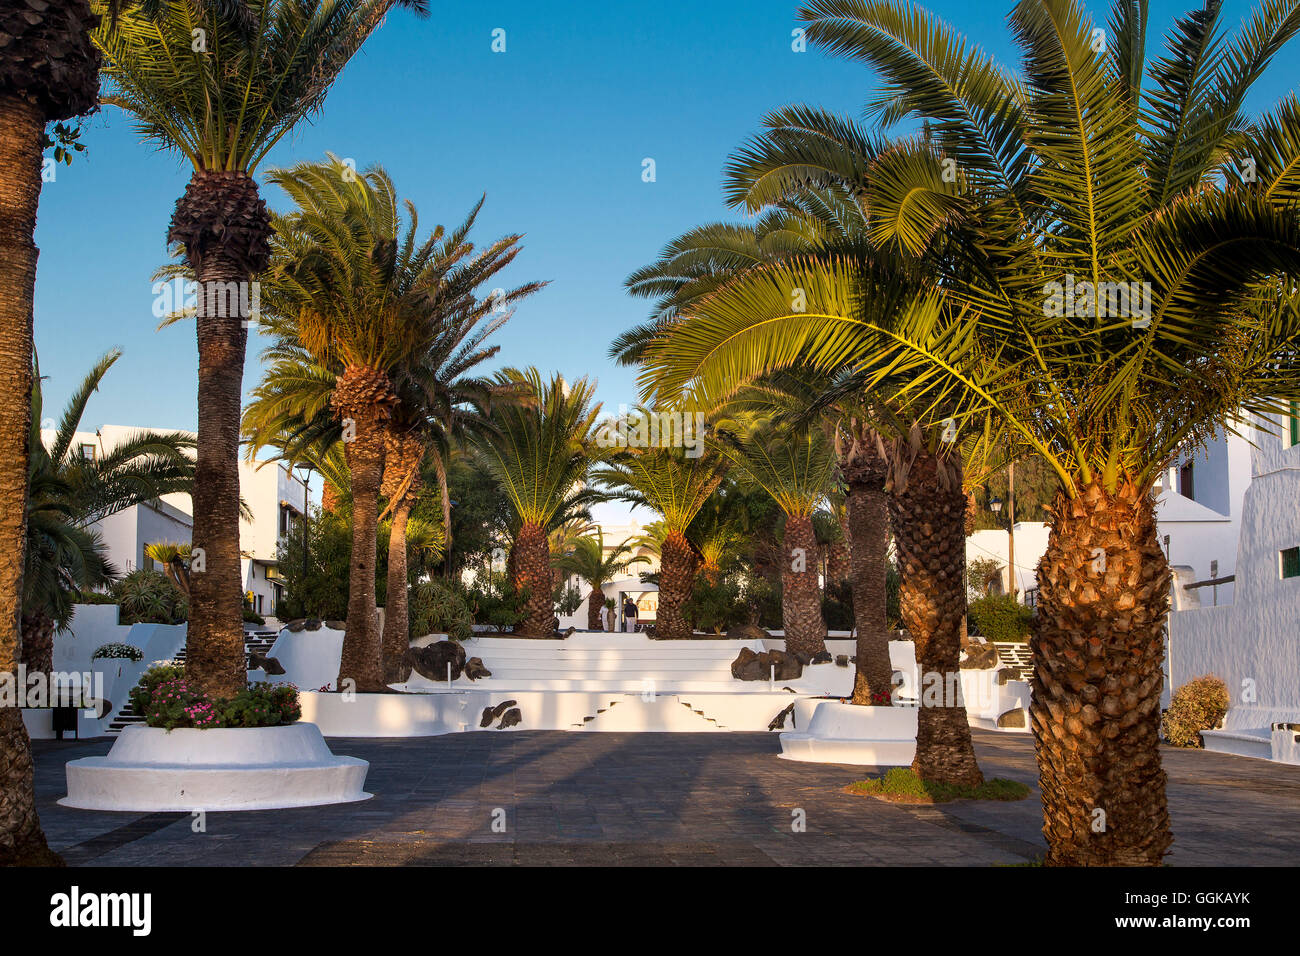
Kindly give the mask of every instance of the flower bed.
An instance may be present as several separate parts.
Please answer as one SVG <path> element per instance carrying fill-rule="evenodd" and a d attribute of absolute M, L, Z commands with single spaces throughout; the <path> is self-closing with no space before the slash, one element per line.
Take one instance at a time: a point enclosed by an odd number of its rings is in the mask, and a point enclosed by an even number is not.
<path fill-rule="evenodd" d="M 158 664 L 146 671 L 130 694 L 134 711 L 144 717 L 148 726 L 170 730 L 178 728 L 206 729 L 264 727 L 292 724 L 302 716 L 297 687 L 291 684 L 252 683 L 229 699 L 213 699 L 191 688 L 185 677 L 183 667 L 175 664 Z"/>
<path fill-rule="evenodd" d="M 91 655 L 91 660 L 106 659 L 122 659 L 137 662 L 143 660 L 143 652 L 138 648 L 132 645 L 120 642 L 109 642 L 98 647 Z"/>

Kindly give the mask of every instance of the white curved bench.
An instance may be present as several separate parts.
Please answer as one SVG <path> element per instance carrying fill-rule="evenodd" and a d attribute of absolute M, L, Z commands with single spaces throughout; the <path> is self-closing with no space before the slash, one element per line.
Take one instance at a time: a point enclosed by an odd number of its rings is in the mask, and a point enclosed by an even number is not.
<path fill-rule="evenodd" d="M 782 758 L 807 762 L 836 763 L 870 766 L 909 766 L 915 755 L 917 724 L 916 707 L 886 707 L 853 705 L 832 701 L 822 701 L 814 709 L 806 730 L 780 734 Z"/>
<path fill-rule="evenodd" d="M 82 758 L 66 764 L 68 795 L 57 802 L 64 806 L 93 810 L 170 811 L 276 809 L 360 801 L 372 796 L 363 791 L 368 761 L 332 754 L 316 724 L 299 722 L 275 727 L 214 729 L 126 727 L 107 756 Z"/>

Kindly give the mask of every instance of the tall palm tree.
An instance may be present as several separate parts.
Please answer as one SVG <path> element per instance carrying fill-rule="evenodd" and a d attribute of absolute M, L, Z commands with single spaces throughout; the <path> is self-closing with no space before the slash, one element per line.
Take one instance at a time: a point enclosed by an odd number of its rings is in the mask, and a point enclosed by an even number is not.
<path fill-rule="evenodd" d="M 600 496 L 586 485 L 592 462 L 600 456 L 593 431 L 602 406 L 594 401 L 595 384 L 584 377 L 570 384 L 557 374 L 546 380 L 536 368 L 502 370 L 494 380 L 504 397 L 496 402 L 491 413 L 492 435 L 478 438 L 474 451 L 483 469 L 495 480 L 509 506 L 513 542 L 507 564 L 513 588 L 525 596 L 525 615 L 518 632 L 531 636 L 549 635 L 553 629 L 553 580 L 548 534 L 555 528 L 578 516 L 590 517 L 585 508 Z"/>
<path fill-rule="evenodd" d="M 267 404 L 252 415 L 252 426 L 290 432 L 293 447 L 332 441 L 336 428 L 346 453 L 351 481 L 353 534 L 348 619 L 340 675 L 366 692 L 384 688 L 383 670 L 395 671 L 408 637 L 404 585 L 391 592 L 388 666 L 383 665 L 374 594 L 379 497 L 388 471 L 397 535 L 398 568 L 389 570 L 396 582 L 406 581 L 405 521 L 414 503 L 414 483 L 430 442 L 459 428 L 469 400 L 483 404 L 491 387 L 467 373 L 497 351 L 482 342 L 509 317 L 510 306 L 539 288 L 538 282 L 480 298 L 478 288 L 515 260 L 520 236 L 508 236 L 478 251 L 468 239 L 483 200 L 451 233 L 439 227 L 418 243 L 418 218 L 409 202 L 405 224 L 391 179 L 377 166 L 357 175 L 333 156 L 327 164 L 304 163 L 269 175 L 295 202 L 296 210 L 274 219 L 273 261 L 264 281 L 268 331 L 274 336 L 272 377 L 257 397 Z M 321 393 L 329 386 L 329 416 Z M 389 450 L 395 454 L 392 468 L 384 467 Z M 297 397 L 284 391 L 295 384 L 302 391 Z"/>
<path fill-rule="evenodd" d="M 821 594 L 818 578 L 818 547 L 812 516 L 831 488 L 837 466 L 831 447 L 818 429 L 793 430 L 775 425 L 771 417 L 744 412 L 716 423 L 710 446 L 751 484 L 769 494 L 784 515 L 782 571 L 782 615 L 787 650 L 810 657 L 826 654 L 826 628 L 821 609 Z"/>
<path fill-rule="evenodd" d="M 643 555 L 635 555 L 635 545 L 627 541 L 606 548 L 601 530 L 597 527 L 595 535 L 584 535 L 571 542 L 571 548 L 558 558 L 558 566 L 567 574 L 577 575 L 591 587 L 588 602 L 588 630 L 603 631 L 602 612 L 605 605 L 603 586 L 627 570 L 632 564 L 648 562 L 649 558 Z"/>
<path fill-rule="evenodd" d="M 613 457 L 609 465 L 596 471 L 592 477 L 608 487 L 617 499 L 653 510 L 661 516 L 657 531 L 663 536 L 660 543 L 659 600 L 655 626 L 657 637 L 671 639 L 689 637 L 694 629 L 684 613 L 684 606 L 690 597 L 698 568 L 698 553 L 686 535 L 691 523 L 721 482 L 726 468 L 717 455 L 705 453 L 691 458 L 683 449 L 668 447 L 629 447 Z M 631 417 L 650 413 L 648 409 L 639 409 L 631 413 Z"/>
<path fill-rule="evenodd" d="M 0 53 L 0 380 L 6 389 L 0 401 L 0 495 L 8 505 L 0 517 L 0 662 L 0 673 L 15 672 L 21 656 L 21 626 L 29 469 L 33 342 L 32 316 L 38 251 L 34 239 L 47 125 L 90 112 L 98 95 L 98 57 L 88 35 L 98 21 L 85 0 L 54 4 L 6 4 L 0 11 L 0 35 L 7 39 Z M 48 848 L 36 814 L 29 738 L 17 707 L 0 706 L 0 865 L 61 863 Z"/>
<path fill-rule="evenodd" d="M 310 0 L 245 0 L 237 4 L 169 4 L 157 18 L 133 11 L 101 26 L 94 35 L 113 94 L 103 100 L 128 112 L 143 139 L 184 156 L 194 168 L 190 181 L 176 207 L 167 238 L 181 245 L 200 290 L 196 324 L 199 356 L 197 472 L 194 493 L 194 547 L 203 552 L 204 572 L 195 574 L 188 631 L 187 673 L 198 688 L 217 697 L 231 697 L 245 686 L 239 564 L 238 451 L 242 379 L 253 278 L 269 264 L 271 221 L 253 176 L 264 157 L 300 120 L 319 111 L 334 80 L 390 10 L 399 6 L 425 13 L 426 0 L 370 0 L 322 5 Z"/>

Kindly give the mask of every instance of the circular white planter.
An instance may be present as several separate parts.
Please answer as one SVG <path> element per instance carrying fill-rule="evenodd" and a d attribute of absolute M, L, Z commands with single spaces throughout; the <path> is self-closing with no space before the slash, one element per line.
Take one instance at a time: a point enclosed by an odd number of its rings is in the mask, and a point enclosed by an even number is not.
<path fill-rule="evenodd" d="M 818 703 L 805 730 L 780 734 L 782 758 L 799 761 L 874 766 L 909 766 L 915 755 L 917 727 L 917 708 L 855 705 L 831 700 Z"/>
<path fill-rule="evenodd" d="M 125 728 L 107 756 L 82 758 L 66 764 L 68 794 L 59 804 L 82 809 L 132 811 L 219 811 L 275 809 L 360 801 L 372 796 L 362 790 L 369 764 L 361 759 L 332 755 L 317 725 L 299 722 L 275 727 L 201 730 L 182 728 L 171 731 L 138 726 Z"/>

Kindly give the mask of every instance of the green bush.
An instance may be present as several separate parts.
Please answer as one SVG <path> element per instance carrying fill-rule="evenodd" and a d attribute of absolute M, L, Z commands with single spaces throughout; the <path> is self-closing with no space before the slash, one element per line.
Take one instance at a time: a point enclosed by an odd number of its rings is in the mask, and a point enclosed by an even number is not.
<path fill-rule="evenodd" d="M 148 726 L 170 730 L 180 727 L 201 729 L 272 726 L 293 723 L 302 717 L 297 688 L 291 684 L 278 685 L 262 682 L 251 684 L 231 699 L 212 699 L 190 687 L 180 664 L 157 664 L 146 671 L 129 694 L 134 710 L 145 717 Z"/>
<path fill-rule="evenodd" d="M 465 594 L 472 616 L 473 623 L 491 626 L 497 633 L 511 630 L 525 618 L 524 604 L 526 595 L 521 591 L 516 591 L 503 573 L 494 573 L 488 581 L 476 580 Z"/>
<path fill-rule="evenodd" d="M 691 595 L 684 608 L 684 613 L 696 629 L 713 631 L 720 634 L 732 626 L 747 622 L 749 618 L 749 609 L 744 601 L 739 583 L 734 577 L 728 576 L 713 584 L 706 577 L 700 576 L 696 581 Z"/>
<path fill-rule="evenodd" d="M 1205 675 L 1193 679 L 1176 690 L 1172 696 L 1170 708 L 1163 714 L 1161 729 L 1166 741 L 1175 746 L 1197 748 L 1204 748 L 1201 731 L 1213 729 L 1219 726 L 1228 711 L 1230 702 L 1226 684 L 1215 675 Z"/>
<path fill-rule="evenodd" d="M 113 584 L 112 593 L 120 608 L 119 622 L 124 625 L 139 623 L 172 624 L 184 623 L 188 619 L 189 605 L 185 595 L 163 573 L 149 569 L 141 568 L 128 573 Z"/>
<path fill-rule="evenodd" d="M 114 605 L 118 603 L 117 597 L 110 593 L 103 593 L 92 591 L 83 591 L 78 594 L 75 604 L 98 605 Z"/>
<path fill-rule="evenodd" d="M 1025 642 L 1030 634 L 1033 612 L 1008 594 L 983 597 L 970 603 L 968 607 L 968 622 L 971 632 L 994 642 Z"/>
<path fill-rule="evenodd" d="M 828 582 L 823 592 L 822 605 L 823 618 L 829 631 L 851 631 L 854 626 L 854 614 L 851 583 L 845 581 Z"/>
<path fill-rule="evenodd" d="M 473 636 L 474 616 L 464 595 L 452 585 L 439 578 L 421 582 L 411 589 L 409 603 L 412 636 L 420 637 L 433 633 L 446 633 L 453 640 L 464 641 Z"/>

